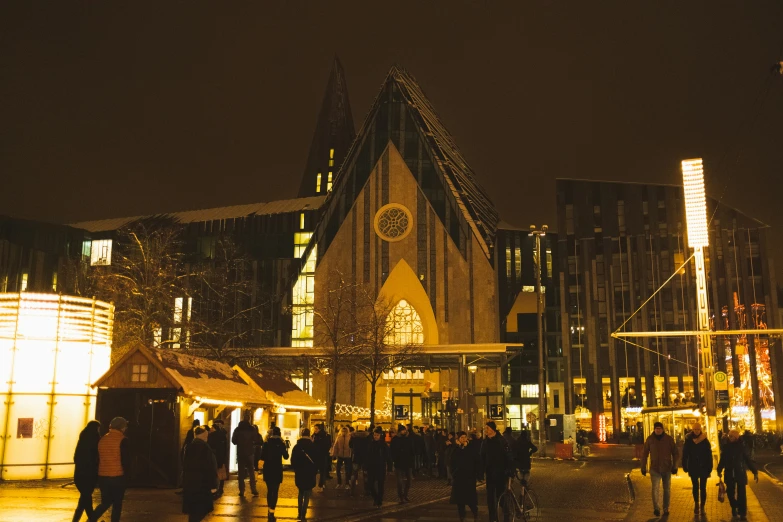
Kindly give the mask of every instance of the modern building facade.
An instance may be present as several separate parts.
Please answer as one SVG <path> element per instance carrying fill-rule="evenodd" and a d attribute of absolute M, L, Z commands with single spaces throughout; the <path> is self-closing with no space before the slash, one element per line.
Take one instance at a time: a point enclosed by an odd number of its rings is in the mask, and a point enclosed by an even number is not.
<path fill-rule="evenodd" d="M 602 422 L 616 433 L 636 424 L 640 407 L 701 402 L 696 339 L 692 337 L 669 337 L 617 340 L 609 335 L 617 329 L 631 331 L 696 330 L 694 272 L 687 243 L 682 186 L 558 179 L 557 184 L 558 236 L 563 352 L 566 360 L 567 408 L 597 431 Z M 714 337 L 715 367 L 729 374 L 733 421 L 743 417 L 746 426 L 774 427 L 773 418 L 780 419 L 780 401 L 773 401 L 780 385 L 770 377 L 781 370 L 781 341 L 763 335 L 763 328 L 774 328 L 779 316 L 774 270 L 767 254 L 766 225 L 719 202 L 708 199 L 708 216 L 712 216 L 707 262 L 713 329 L 760 328 L 759 336 Z"/>

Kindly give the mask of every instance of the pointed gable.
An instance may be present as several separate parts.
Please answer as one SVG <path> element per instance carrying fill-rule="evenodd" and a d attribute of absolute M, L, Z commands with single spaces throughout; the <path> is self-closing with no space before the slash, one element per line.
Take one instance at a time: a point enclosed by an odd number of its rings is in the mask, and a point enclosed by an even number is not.
<path fill-rule="evenodd" d="M 330 172 L 333 182 L 355 136 L 355 129 L 349 101 L 345 73 L 339 60 L 335 57 L 332 69 L 316 125 L 300 187 L 298 197 L 302 198 L 328 194 Z M 320 183 L 318 178 L 320 173 Z"/>
<path fill-rule="evenodd" d="M 437 215 L 462 254 L 466 256 L 468 240 L 475 235 L 486 259 L 492 258 L 498 215 L 486 192 L 481 186 L 414 78 L 401 68 L 393 66 L 387 77 L 346 157 L 324 206 L 321 220 L 317 226 L 313 241 L 319 246 L 319 259 L 327 249 L 389 141 L 396 147 Z"/>

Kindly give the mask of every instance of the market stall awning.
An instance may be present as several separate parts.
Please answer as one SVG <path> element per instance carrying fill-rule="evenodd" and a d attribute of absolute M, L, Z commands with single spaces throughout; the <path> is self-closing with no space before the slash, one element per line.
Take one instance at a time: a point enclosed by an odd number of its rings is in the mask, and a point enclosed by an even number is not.
<path fill-rule="evenodd" d="M 278 407 L 294 410 L 309 411 L 324 411 L 327 407 L 314 399 L 308 394 L 301 390 L 298 386 L 281 374 L 267 372 L 263 373 L 256 369 L 246 368 L 236 365 L 233 369 L 251 386 L 257 391 L 265 394 L 266 398 Z"/>

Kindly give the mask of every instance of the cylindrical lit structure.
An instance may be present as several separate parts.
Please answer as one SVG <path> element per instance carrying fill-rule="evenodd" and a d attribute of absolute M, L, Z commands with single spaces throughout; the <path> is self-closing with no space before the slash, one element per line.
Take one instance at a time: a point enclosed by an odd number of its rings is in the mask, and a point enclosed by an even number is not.
<path fill-rule="evenodd" d="M 78 297 L 24 292 L 0 295 L 0 477 L 4 480 L 24 480 L 66 478 L 74 475 L 73 454 L 80 431 L 94 415 L 96 391 L 90 385 L 109 369 L 114 307 L 110 303 Z"/>

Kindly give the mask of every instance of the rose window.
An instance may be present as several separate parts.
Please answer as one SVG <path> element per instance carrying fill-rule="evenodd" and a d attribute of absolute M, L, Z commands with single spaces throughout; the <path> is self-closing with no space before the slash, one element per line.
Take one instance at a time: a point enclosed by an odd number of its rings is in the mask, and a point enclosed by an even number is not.
<path fill-rule="evenodd" d="M 406 207 L 395 204 L 389 204 L 380 209 L 376 215 L 375 222 L 376 231 L 381 238 L 390 242 L 402 240 L 412 230 L 412 216 Z"/>

